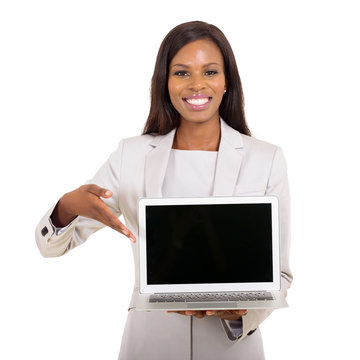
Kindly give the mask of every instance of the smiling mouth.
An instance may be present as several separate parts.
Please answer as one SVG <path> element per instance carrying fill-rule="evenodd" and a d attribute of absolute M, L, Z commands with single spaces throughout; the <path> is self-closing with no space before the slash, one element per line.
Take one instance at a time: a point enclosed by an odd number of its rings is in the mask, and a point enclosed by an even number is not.
<path fill-rule="evenodd" d="M 201 111 L 206 109 L 209 107 L 212 100 L 212 97 L 206 94 L 202 94 L 198 93 L 200 94 L 194 94 L 187 96 L 181 99 L 186 103 L 186 104 L 188 108 L 192 111 Z"/>
<path fill-rule="evenodd" d="M 205 98 L 184 98 L 185 101 L 191 105 L 199 106 L 204 105 L 210 101 L 211 99 L 211 97 L 207 97 Z"/>

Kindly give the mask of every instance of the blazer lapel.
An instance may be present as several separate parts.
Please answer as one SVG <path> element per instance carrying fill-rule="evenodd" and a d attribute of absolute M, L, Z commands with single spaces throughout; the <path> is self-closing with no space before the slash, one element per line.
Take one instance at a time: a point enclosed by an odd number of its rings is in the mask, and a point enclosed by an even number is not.
<path fill-rule="evenodd" d="M 153 149 L 147 154 L 145 162 L 145 191 L 146 197 L 162 197 L 162 186 L 165 175 L 169 157 L 173 142 L 175 134 L 176 129 L 174 129 L 167 134 L 162 136 L 156 136 L 152 142 Z"/>
<path fill-rule="evenodd" d="M 228 125 L 221 119 L 221 138 L 218 153 L 215 175 L 213 196 L 229 196 L 233 195 L 240 169 L 243 156 L 242 150 L 243 146 L 243 142 L 242 135 Z"/>
<path fill-rule="evenodd" d="M 243 144 L 242 135 L 228 125 L 220 118 L 221 126 L 221 136 L 215 173 L 213 196 L 229 196 L 233 195 L 236 183 L 239 173 L 243 155 L 242 152 Z M 146 197 L 162 197 L 162 186 L 166 171 L 169 157 L 175 135 L 176 129 L 165 135 L 155 137 L 150 145 L 154 148 L 147 154 L 145 162 L 145 191 Z"/>

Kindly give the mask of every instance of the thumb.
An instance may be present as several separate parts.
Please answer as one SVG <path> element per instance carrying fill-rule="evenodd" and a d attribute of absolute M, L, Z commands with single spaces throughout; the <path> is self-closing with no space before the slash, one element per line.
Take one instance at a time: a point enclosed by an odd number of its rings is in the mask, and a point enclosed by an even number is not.
<path fill-rule="evenodd" d="M 105 188 L 103 188 L 95 184 L 89 184 L 86 190 L 87 191 L 99 197 L 108 198 L 112 196 L 113 195 L 112 191 Z"/>
<path fill-rule="evenodd" d="M 103 195 L 99 195 L 104 198 L 109 198 L 113 195 L 112 191 L 111 191 L 107 189 L 102 189 L 103 193 Z"/>

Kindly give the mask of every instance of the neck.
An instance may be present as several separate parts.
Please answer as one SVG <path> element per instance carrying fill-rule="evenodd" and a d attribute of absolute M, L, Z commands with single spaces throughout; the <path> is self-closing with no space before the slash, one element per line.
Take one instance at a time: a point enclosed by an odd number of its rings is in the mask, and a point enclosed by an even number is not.
<path fill-rule="evenodd" d="M 220 139 L 220 121 L 213 122 L 199 123 L 192 123 L 181 121 L 180 125 L 177 129 L 173 145 L 173 149 L 186 150 L 194 150 L 213 151 L 217 151 L 219 147 Z"/>

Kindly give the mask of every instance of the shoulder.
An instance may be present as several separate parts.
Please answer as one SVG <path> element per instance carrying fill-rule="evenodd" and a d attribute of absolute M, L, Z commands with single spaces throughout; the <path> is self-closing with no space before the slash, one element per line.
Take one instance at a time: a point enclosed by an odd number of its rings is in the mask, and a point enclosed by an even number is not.
<path fill-rule="evenodd" d="M 144 160 L 148 153 L 161 141 L 164 136 L 155 134 L 147 134 L 126 138 L 121 139 L 115 152 L 117 157 L 118 161 L 136 162 L 140 162 Z"/>
<path fill-rule="evenodd" d="M 278 146 L 271 143 L 248 136 L 242 135 L 243 139 L 244 149 L 243 147 L 247 159 L 250 163 L 255 164 L 255 163 L 262 166 L 267 167 L 273 171 L 275 171 L 283 173 L 287 168 L 286 160 L 283 153 L 282 148 Z"/>
<path fill-rule="evenodd" d="M 265 141 L 252 137 L 242 134 L 243 144 L 244 161 L 253 167 L 268 169 L 270 171 L 277 168 L 286 169 L 286 161 L 282 151 L 281 147 Z"/>
<path fill-rule="evenodd" d="M 238 149 L 242 149 L 245 153 L 250 154 L 256 154 L 269 155 L 273 154 L 278 150 L 278 146 L 262 140 L 243 134 L 233 128 L 229 125 L 221 118 L 221 126 L 222 136 L 225 141 L 232 146 Z"/>
<path fill-rule="evenodd" d="M 120 141 L 119 147 L 121 147 L 125 150 L 135 150 L 139 153 L 147 153 L 155 147 L 160 146 L 167 146 L 170 142 L 172 143 L 174 137 L 175 129 L 174 129 L 164 135 L 160 135 L 155 133 L 136 136 L 124 139 Z"/>
<path fill-rule="evenodd" d="M 156 135 L 137 135 L 139 136 L 135 136 L 121 139 L 118 144 L 117 153 L 121 153 L 125 151 L 131 151 L 131 152 L 136 150 L 137 153 L 144 151 L 146 152 L 146 149 L 150 149 L 152 143 L 156 137 Z"/>
<path fill-rule="evenodd" d="M 146 146 L 150 145 L 155 138 L 156 138 L 156 134 L 152 135 L 151 134 L 147 134 L 145 135 L 140 135 L 122 139 L 121 141 L 120 139 L 120 144 L 122 143 L 127 146 Z"/>
<path fill-rule="evenodd" d="M 272 154 L 278 150 L 280 148 L 276 145 L 259 139 L 246 135 L 242 134 L 241 135 L 243 142 L 244 149 L 264 153 L 268 153 Z"/>

